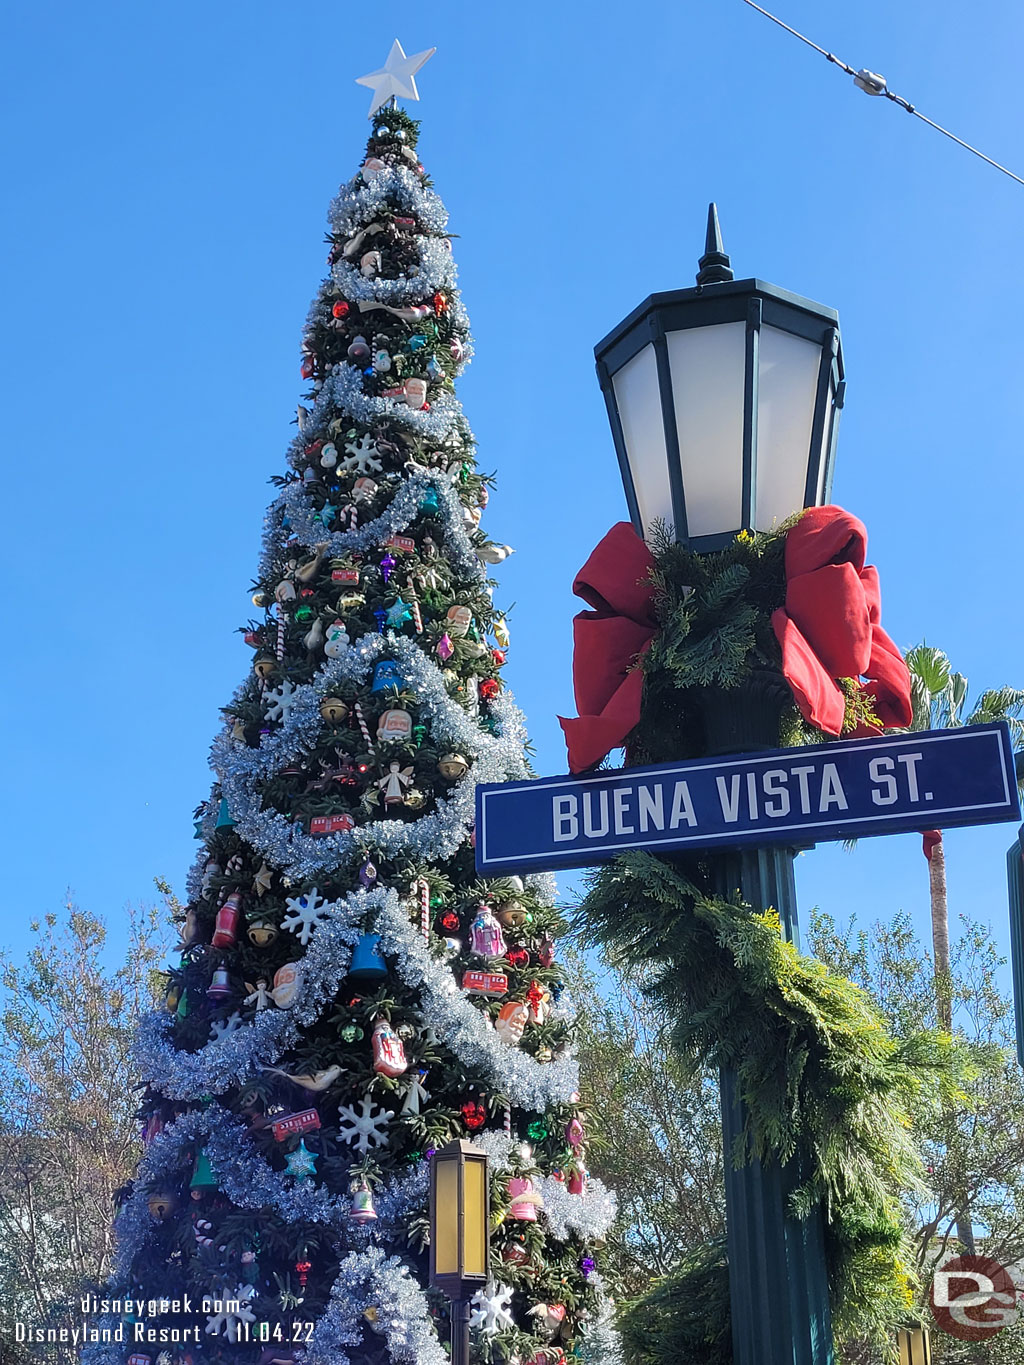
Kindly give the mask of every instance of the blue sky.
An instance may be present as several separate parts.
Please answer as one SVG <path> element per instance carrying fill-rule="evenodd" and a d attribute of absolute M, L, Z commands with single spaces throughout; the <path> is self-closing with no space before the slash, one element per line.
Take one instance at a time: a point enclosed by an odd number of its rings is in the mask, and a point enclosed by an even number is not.
<path fill-rule="evenodd" d="M 191 808 L 208 792 L 206 753 L 224 703 L 252 658 L 234 629 L 247 619 L 261 519 L 292 428 L 302 319 L 323 272 L 326 203 L 362 159 L 369 94 L 353 78 L 380 65 L 396 32 L 408 51 L 439 49 L 420 75 L 423 159 L 447 205 L 478 354 L 460 390 L 484 467 L 500 474 L 485 525 L 518 553 L 498 571 L 514 641 L 507 676 L 530 720 L 541 772 L 565 769 L 556 712 L 571 710 L 571 580 L 595 542 L 625 511 L 592 360 L 592 345 L 649 292 L 691 284 L 709 199 L 716 198 L 734 267 L 839 308 L 849 381 L 833 498 L 865 519 L 882 580 L 885 625 L 900 644 L 940 643 L 975 684 L 1024 683 L 1019 581 L 1021 236 L 1024 190 L 890 104 L 856 92 L 848 77 L 742 4 L 461 4 L 403 9 L 307 2 L 37 3 L 8 8 L 0 46 L 5 210 L 1 217 L 3 443 L 8 510 L 1 546 L 7 664 L 0 679 L 5 780 L 0 815 L 3 937 L 20 950 L 29 918 L 60 907 L 66 888 L 118 928 L 126 902 L 147 898 L 158 873 L 180 888 L 193 854 Z M 777 0 L 780 15 L 855 66 L 870 66 L 926 113 L 1024 173 L 1018 63 L 1024 15 L 1010 0 L 821 7 L 808 0 Z M 927 870 L 914 835 L 810 852 L 799 864 L 801 904 L 871 918 L 905 908 L 927 926 Z M 1006 942 L 1003 853 L 1014 833 L 1008 826 L 949 834 L 951 909 L 992 919 Z"/>

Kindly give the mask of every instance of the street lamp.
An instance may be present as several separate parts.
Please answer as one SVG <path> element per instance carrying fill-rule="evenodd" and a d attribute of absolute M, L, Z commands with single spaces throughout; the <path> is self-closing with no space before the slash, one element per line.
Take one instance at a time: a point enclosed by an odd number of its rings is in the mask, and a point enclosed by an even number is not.
<path fill-rule="evenodd" d="M 647 537 L 656 518 L 674 527 L 676 539 L 701 552 L 721 548 L 741 530 L 770 530 L 799 509 L 828 502 L 835 445 L 845 386 L 837 312 L 757 279 L 736 281 L 722 245 L 716 206 L 709 207 L 705 255 L 700 259 L 696 287 L 651 295 L 594 348 L 632 521 L 639 535 Z"/>
<path fill-rule="evenodd" d="M 827 503 L 845 384 L 837 313 L 758 279 L 734 280 L 712 203 L 696 288 L 651 295 L 594 349 L 633 526 L 645 538 L 658 520 L 673 528 L 676 539 L 698 553 L 722 549 L 742 530 L 769 531 L 803 508 Z M 748 1142 L 748 1124 L 736 1071 L 726 1066 L 721 1081 L 732 1352 L 736 1365 L 835 1365 L 822 1207 L 795 1219 L 790 1198 L 806 1177 L 803 1152 L 784 1164 L 752 1155 L 738 1168 L 731 1157 Z M 792 697 L 780 670 L 762 669 L 739 688 L 694 690 L 689 702 L 703 721 L 706 754 L 772 749 L 779 745 L 780 716 Z M 800 947 L 792 847 L 723 849 L 707 857 L 704 874 L 714 895 L 740 898 L 756 912 L 777 911 L 783 935 Z"/>
<path fill-rule="evenodd" d="M 931 1365 L 932 1358 L 930 1346 L 930 1334 L 927 1328 L 918 1326 L 899 1330 L 897 1334 L 897 1343 L 900 1365 Z"/>
<path fill-rule="evenodd" d="M 452 1365 L 469 1365 L 469 1334 L 470 1300 L 476 1291 L 486 1285 L 489 1277 L 489 1178 L 487 1153 L 469 1141 L 454 1140 L 434 1153 L 431 1162 L 430 1185 L 430 1283 L 444 1292 L 451 1301 L 451 1324 Z"/>

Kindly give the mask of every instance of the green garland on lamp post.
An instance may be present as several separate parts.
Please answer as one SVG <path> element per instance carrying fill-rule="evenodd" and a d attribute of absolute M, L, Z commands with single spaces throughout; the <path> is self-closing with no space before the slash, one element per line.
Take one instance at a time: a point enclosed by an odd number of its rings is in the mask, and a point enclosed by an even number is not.
<path fill-rule="evenodd" d="M 696 1065 L 717 1065 L 743 1107 L 743 1131 L 725 1124 L 734 1175 L 755 1167 L 766 1184 L 776 1179 L 788 1237 L 811 1232 L 820 1211 L 824 1240 L 810 1247 L 803 1263 L 825 1269 L 835 1339 L 866 1338 L 889 1354 L 911 1303 L 915 1278 L 900 1197 L 920 1179 L 920 1160 L 909 1135 L 907 1114 L 955 1094 L 949 1037 L 926 1033 L 899 1044 L 888 1036 L 879 1012 L 864 991 L 798 950 L 788 850 L 741 854 L 627 855 L 593 873 L 578 917 L 589 942 L 602 945 L 619 965 L 643 975 L 649 991 L 675 1023 L 674 1042 Z M 781 654 L 768 618 L 785 597 L 784 548 L 788 526 L 774 534 L 742 533 L 721 551 L 699 555 L 663 535 L 653 536 L 658 632 L 643 664 L 645 683 L 641 721 L 628 742 L 630 762 L 652 763 L 722 751 L 799 745 L 824 738 L 801 719 L 781 672 Z M 699 1248 L 685 1265 L 624 1311 L 622 1321 L 629 1358 L 638 1365 L 731 1365 L 735 1357 L 729 1311 L 729 1266 L 724 1246 Z M 847 728 L 870 718 L 869 703 L 851 683 L 847 693 Z M 780 911 L 792 910 L 792 923 L 780 922 Z"/>

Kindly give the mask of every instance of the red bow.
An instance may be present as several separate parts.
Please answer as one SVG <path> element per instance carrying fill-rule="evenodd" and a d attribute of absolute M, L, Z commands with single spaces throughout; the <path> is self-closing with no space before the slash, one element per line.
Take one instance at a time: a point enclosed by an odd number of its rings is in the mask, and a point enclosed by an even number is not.
<path fill-rule="evenodd" d="M 912 719 L 910 675 L 898 649 L 880 625 L 880 596 L 877 569 L 865 565 L 867 534 L 863 523 L 839 507 L 827 506 L 808 509 L 789 533 L 784 554 L 787 584 L 785 606 L 773 612 L 772 623 L 783 653 L 783 670 L 803 718 L 827 734 L 840 735 L 845 717 L 845 697 L 835 680 L 839 678 L 869 679 L 860 688 L 872 697 L 875 711 L 884 727 L 908 726 Z M 854 734 L 878 733 L 877 727 L 861 726 Z"/>
<path fill-rule="evenodd" d="M 559 718 L 566 739 L 570 772 L 581 772 L 599 763 L 611 749 L 619 747 L 640 719 L 643 674 L 632 665 L 646 652 L 657 629 L 653 608 L 654 591 L 648 575 L 655 563 L 646 545 L 628 522 L 619 522 L 605 535 L 573 582 L 573 592 L 595 609 L 581 612 L 574 619 L 573 679 L 579 719 Z"/>

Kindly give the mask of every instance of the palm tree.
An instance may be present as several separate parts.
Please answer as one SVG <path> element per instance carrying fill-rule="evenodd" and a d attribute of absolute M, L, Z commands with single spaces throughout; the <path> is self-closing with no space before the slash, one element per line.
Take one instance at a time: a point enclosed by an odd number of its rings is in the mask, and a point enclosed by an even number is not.
<path fill-rule="evenodd" d="M 984 691 L 968 710 L 968 681 L 965 675 L 953 672 L 948 656 L 938 648 L 923 643 L 906 652 L 905 660 L 911 675 L 913 714 L 911 731 L 949 728 L 1003 721 L 1008 723 L 1015 749 L 1024 744 L 1024 690 L 1006 687 Z M 941 831 L 930 831 L 924 837 L 924 852 L 928 860 L 934 961 L 939 1023 L 949 1032 L 952 1027 L 952 1002 L 949 983 L 950 964 L 945 859 Z"/>
<path fill-rule="evenodd" d="M 922 643 L 906 653 L 905 660 L 911 675 L 913 714 L 911 731 L 951 728 L 1001 721 L 1007 721 L 1015 750 L 1024 745 L 1024 690 L 1006 687 L 984 691 L 972 706 L 968 706 L 968 681 L 965 675 L 953 672 L 949 658 L 941 649 Z M 929 885 L 937 1011 L 940 1027 L 951 1033 L 953 1011 L 946 870 L 942 832 L 927 831 L 923 837 L 923 850 L 929 865 Z M 973 1228 L 966 1195 L 961 1203 L 957 1223 L 958 1236 L 968 1252 L 975 1252 Z"/>

